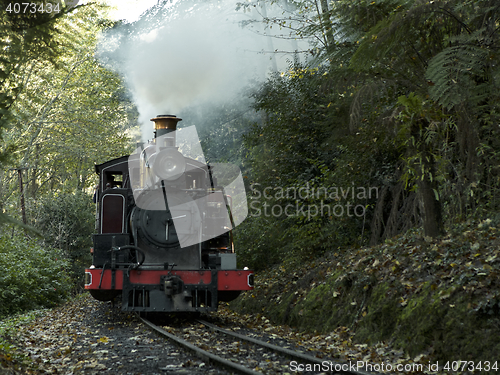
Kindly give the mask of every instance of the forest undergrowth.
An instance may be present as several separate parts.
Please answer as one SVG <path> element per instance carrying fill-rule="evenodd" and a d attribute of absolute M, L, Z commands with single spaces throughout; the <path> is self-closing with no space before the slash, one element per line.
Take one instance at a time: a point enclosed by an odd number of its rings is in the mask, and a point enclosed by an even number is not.
<path fill-rule="evenodd" d="M 423 236 L 421 230 L 414 230 L 387 240 L 379 246 L 332 250 L 323 257 L 298 265 L 290 262 L 256 274 L 256 286 L 254 292 L 248 292 L 231 305 L 237 312 L 262 314 L 276 324 L 286 324 L 311 333 L 327 334 L 343 328 L 354 335 L 354 342 L 371 344 L 384 342 L 404 351 L 410 356 L 425 355 L 434 360 L 444 361 L 467 360 L 495 361 L 500 351 L 500 246 L 500 215 L 482 220 L 471 220 L 452 226 L 446 235 L 433 239 Z"/>

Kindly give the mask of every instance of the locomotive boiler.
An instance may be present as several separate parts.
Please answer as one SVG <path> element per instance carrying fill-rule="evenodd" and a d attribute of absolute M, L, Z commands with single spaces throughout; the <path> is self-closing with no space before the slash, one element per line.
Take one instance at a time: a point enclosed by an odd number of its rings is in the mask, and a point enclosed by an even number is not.
<path fill-rule="evenodd" d="M 99 184 L 96 190 L 96 233 L 93 237 L 92 266 L 85 270 L 85 287 L 95 299 L 106 301 L 121 296 L 122 310 L 145 312 L 203 312 L 216 310 L 219 301 L 231 301 L 243 291 L 253 289 L 253 271 L 246 269 L 237 269 L 232 230 L 240 219 L 235 216 L 234 197 L 229 194 L 231 183 L 223 187 L 218 180 L 228 175 L 227 169 L 222 168 L 217 179 L 217 166 L 206 164 L 198 142 L 193 142 L 188 131 L 177 130 L 177 123 L 182 120 L 172 115 L 161 115 L 151 119 L 155 124 L 155 138 L 148 144 L 138 148 L 134 154 L 117 158 L 94 167 L 99 177 Z"/>

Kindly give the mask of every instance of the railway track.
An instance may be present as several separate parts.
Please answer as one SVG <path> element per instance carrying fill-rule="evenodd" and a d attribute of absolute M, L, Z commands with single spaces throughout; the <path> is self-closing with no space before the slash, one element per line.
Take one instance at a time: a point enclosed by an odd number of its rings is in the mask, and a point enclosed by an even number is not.
<path fill-rule="evenodd" d="M 233 373 L 253 375 L 288 373 L 297 372 L 301 374 L 338 374 L 361 375 L 373 375 L 373 373 L 357 370 L 354 363 L 349 363 L 320 359 L 295 350 L 272 344 L 247 335 L 236 333 L 219 327 L 203 320 L 196 320 L 196 325 L 192 324 L 189 328 L 177 329 L 175 334 L 141 317 L 142 322 L 161 335 L 166 337 L 182 347 L 192 352 L 200 358 L 222 367 Z M 180 337 L 187 332 L 190 337 L 197 337 L 201 343 L 196 345 Z"/>

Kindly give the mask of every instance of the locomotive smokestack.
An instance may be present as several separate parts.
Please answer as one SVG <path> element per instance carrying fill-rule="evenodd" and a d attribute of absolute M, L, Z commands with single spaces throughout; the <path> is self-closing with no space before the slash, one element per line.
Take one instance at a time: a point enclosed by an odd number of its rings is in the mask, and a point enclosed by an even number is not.
<path fill-rule="evenodd" d="M 155 138 L 157 138 L 172 132 L 175 132 L 178 121 L 182 121 L 182 119 L 178 118 L 174 115 L 158 115 L 150 120 L 155 122 Z M 164 146 L 175 146 L 175 133 L 173 133 L 171 137 L 164 137 L 167 139 L 167 143 L 169 143 Z"/>

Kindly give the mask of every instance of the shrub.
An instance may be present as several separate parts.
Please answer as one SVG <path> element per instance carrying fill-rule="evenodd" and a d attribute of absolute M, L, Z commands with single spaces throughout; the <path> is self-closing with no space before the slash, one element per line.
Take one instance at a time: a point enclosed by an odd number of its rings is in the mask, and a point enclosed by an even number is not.
<path fill-rule="evenodd" d="M 11 237 L 4 234 L 0 234 L 0 279 L 0 316 L 11 314 L 31 309 L 54 306 L 66 296 L 71 288 L 67 271 L 69 264 L 59 250 L 43 247 L 37 241 L 28 239 L 23 236 Z"/>
<path fill-rule="evenodd" d="M 91 237 L 94 231 L 95 217 L 94 212 L 95 206 L 92 202 L 92 197 L 82 192 L 72 193 L 59 192 L 55 194 L 43 197 L 37 201 L 35 216 L 35 227 L 41 231 L 45 239 L 44 243 L 49 247 L 60 249 L 70 262 L 70 268 L 69 272 L 74 286 L 78 288 L 83 288 L 83 276 L 84 268 L 91 264 L 91 259 L 89 249 L 92 245 Z"/>

